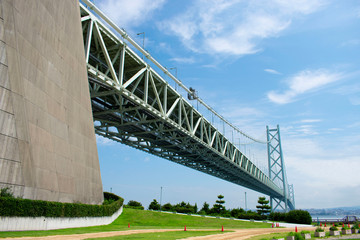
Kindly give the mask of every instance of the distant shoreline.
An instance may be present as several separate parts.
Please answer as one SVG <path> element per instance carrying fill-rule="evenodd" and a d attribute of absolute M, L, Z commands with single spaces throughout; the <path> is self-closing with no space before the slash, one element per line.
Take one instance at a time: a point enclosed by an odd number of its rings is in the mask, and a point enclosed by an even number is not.
<path fill-rule="evenodd" d="M 321 219 L 330 219 L 328 220 L 332 219 L 336 220 L 337 219 L 342 219 L 347 215 L 316 215 L 311 214 L 311 216 L 314 222 L 315 221 L 318 219 L 316 218 Z M 355 217 L 360 218 L 360 216 L 358 215 L 348 215 L 351 216 L 357 216 Z"/>

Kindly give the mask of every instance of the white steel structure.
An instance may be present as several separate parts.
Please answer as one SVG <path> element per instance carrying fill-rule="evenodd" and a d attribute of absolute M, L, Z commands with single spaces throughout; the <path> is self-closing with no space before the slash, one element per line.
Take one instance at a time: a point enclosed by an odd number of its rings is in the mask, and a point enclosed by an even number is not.
<path fill-rule="evenodd" d="M 155 71 L 152 66 L 156 66 L 190 95 L 190 99 L 196 98 L 197 101 L 219 118 L 234 131 L 253 141 L 268 143 L 256 139 L 244 133 L 223 118 L 185 86 L 164 67 L 157 62 L 153 57 L 128 36 L 126 32 L 118 27 L 88 0 L 82 0 L 90 9 L 80 3 L 81 16 L 90 90 L 95 128 L 97 134 L 186 166 L 209 174 L 268 195 L 280 201 L 284 198 L 284 191 L 246 157 L 231 141 L 197 110 L 194 106 Z M 142 53 L 147 60 L 143 60 L 135 51 Z M 127 45 L 129 42 L 135 49 L 134 51 Z M 101 17 L 106 23 L 101 22 L 97 16 Z M 148 59 L 152 65 L 147 64 Z"/>
<path fill-rule="evenodd" d="M 285 211 L 291 210 L 295 208 L 293 185 L 288 185 L 285 167 L 282 150 L 281 144 L 280 133 L 280 129 L 278 124 L 276 129 L 271 129 L 267 126 L 268 154 L 269 176 L 272 181 L 277 183 L 281 187 L 283 191 L 283 197 L 279 199 L 270 196 L 270 201 L 271 207 L 275 212 L 277 208 L 281 208 Z"/>

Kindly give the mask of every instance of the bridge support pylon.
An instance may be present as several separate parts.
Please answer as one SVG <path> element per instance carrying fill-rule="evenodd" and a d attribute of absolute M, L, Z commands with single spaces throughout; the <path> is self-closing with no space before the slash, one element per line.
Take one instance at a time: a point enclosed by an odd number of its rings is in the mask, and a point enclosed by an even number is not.
<path fill-rule="evenodd" d="M 278 124 L 276 129 L 270 129 L 267 125 L 267 140 L 268 156 L 269 174 L 269 178 L 280 187 L 283 191 L 283 198 L 276 198 L 270 195 L 270 203 L 272 211 L 276 211 L 279 208 L 286 212 L 295 209 L 293 185 L 288 185 L 285 167 L 284 161 L 281 144 L 280 133 L 280 129 Z"/>

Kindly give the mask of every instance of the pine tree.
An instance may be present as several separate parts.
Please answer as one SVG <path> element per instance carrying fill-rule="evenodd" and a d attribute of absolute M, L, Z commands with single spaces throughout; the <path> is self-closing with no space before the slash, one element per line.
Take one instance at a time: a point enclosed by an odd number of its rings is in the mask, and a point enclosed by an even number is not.
<path fill-rule="evenodd" d="M 213 205 L 213 211 L 216 213 L 220 213 L 220 214 L 225 211 L 225 206 L 224 208 L 225 201 L 221 199 L 225 198 L 224 197 L 223 195 L 218 195 L 217 198 L 218 196 L 218 200 L 216 200 L 216 204 Z"/>
<path fill-rule="evenodd" d="M 258 203 L 261 204 L 256 206 L 257 210 L 257 211 L 260 215 L 264 215 L 270 213 L 271 211 L 271 207 L 268 205 L 269 201 L 268 199 L 267 201 L 265 197 L 259 197 Z"/>

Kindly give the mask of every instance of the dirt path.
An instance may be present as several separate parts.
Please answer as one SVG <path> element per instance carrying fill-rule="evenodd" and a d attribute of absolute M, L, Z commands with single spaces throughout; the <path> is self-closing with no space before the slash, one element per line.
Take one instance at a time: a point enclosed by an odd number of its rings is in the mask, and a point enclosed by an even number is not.
<path fill-rule="evenodd" d="M 146 233 L 162 232 L 175 231 L 184 231 L 181 229 L 149 229 L 145 230 L 137 230 L 119 231 L 109 232 L 89 233 L 85 234 L 63 235 L 59 235 L 39 237 L 32 237 L 10 238 L 6 238 L 3 240 L 31 240 L 29 239 L 38 240 L 80 240 L 89 238 L 108 237 L 127 235 L 133 234 Z M 294 228 L 270 228 L 268 229 L 251 229 L 231 230 L 236 232 L 227 233 L 220 235 L 211 235 L 199 237 L 195 237 L 185 238 L 188 240 L 236 240 L 245 239 L 253 236 L 258 235 L 276 232 L 285 232 L 294 231 Z M 198 229 L 196 230 L 188 230 L 191 231 L 212 231 L 215 229 Z M 304 230 L 314 230 L 314 228 L 299 228 L 299 231 Z"/>
<path fill-rule="evenodd" d="M 254 236 L 279 232 L 286 232 L 295 231 L 295 229 L 293 228 L 270 228 L 268 229 L 247 229 L 235 230 L 235 232 L 226 233 L 221 235 L 210 235 L 206 236 L 194 237 L 186 238 L 186 240 L 241 240 L 249 238 Z M 303 230 L 312 231 L 316 228 L 312 227 L 305 227 L 303 228 L 298 228 L 299 232 Z"/>
<path fill-rule="evenodd" d="M 147 229 L 145 230 L 134 230 L 120 231 L 106 232 L 90 233 L 84 234 L 62 235 L 45 236 L 41 237 L 32 237 L 10 238 L 6 238 L 4 239 L 7 240 L 59 240 L 79 240 L 91 238 L 108 237 L 136 234 L 141 233 L 153 233 L 157 232 L 178 231 L 182 231 L 179 229 Z"/>

